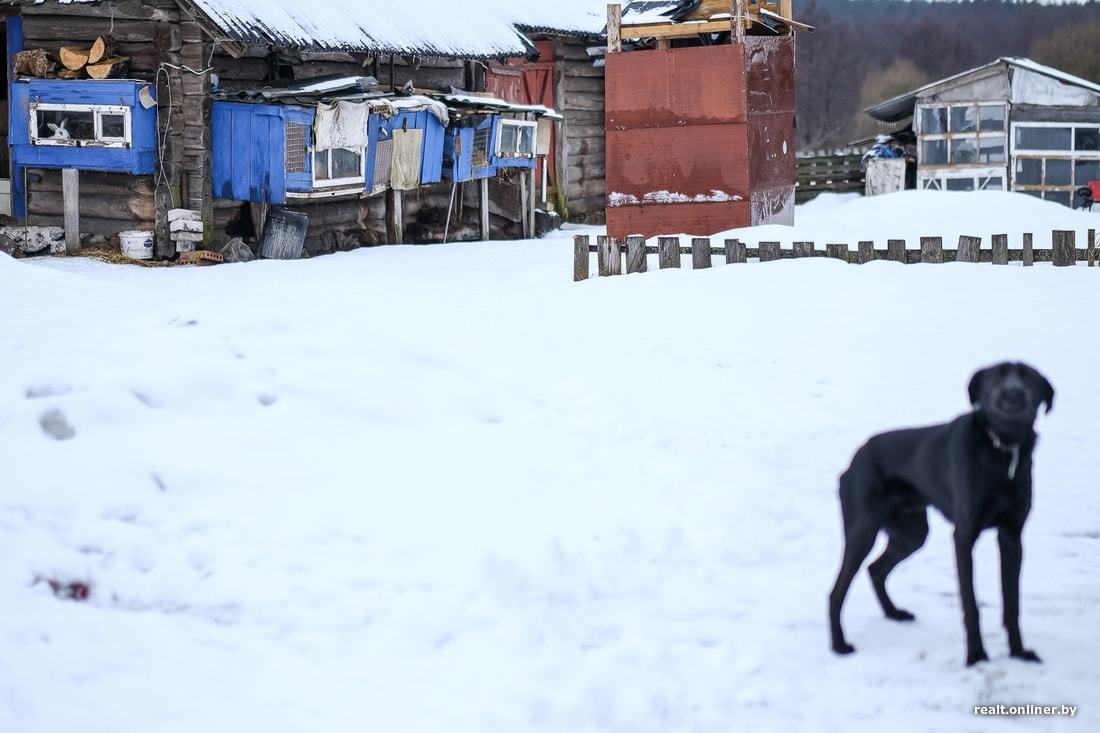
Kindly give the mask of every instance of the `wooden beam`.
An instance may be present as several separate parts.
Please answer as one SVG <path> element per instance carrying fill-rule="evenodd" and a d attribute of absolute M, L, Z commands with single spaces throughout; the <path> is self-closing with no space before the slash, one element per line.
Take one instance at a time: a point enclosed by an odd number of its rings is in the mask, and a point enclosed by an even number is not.
<path fill-rule="evenodd" d="M 609 3 L 607 7 L 607 53 L 614 53 L 621 52 L 622 48 L 622 37 L 621 33 L 622 27 L 621 17 L 622 9 L 621 5 L 616 3 Z M 643 36 L 633 36 L 636 37 L 645 37 Z"/>
<path fill-rule="evenodd" d="M 743 45 L 745 37 L 745 20 L 746 16 L 745 7 L 745 0 L 732 0 L 731 5 L 731 22 L 733 31 L 731 34 L 731 42 Z"/>
<path fill-rule="evenodd" d="M 652 37 L 657 38 L 690 37 L 703 33 L 729 32 L 731 24 L 730 20 L 723 19 L 713 21 L 655 24 L 623 25 L 620 31 L 621 40 L 629 40 Z"/>
<path fill-rule="evenodd" d="M 79 252 L 80 248 L 79 186 L 79 170 L 71 168 L 67 168 L 62 170 L 62 180 L 64 207 L 65 250 L 67 255 L 73 255 Z"/>

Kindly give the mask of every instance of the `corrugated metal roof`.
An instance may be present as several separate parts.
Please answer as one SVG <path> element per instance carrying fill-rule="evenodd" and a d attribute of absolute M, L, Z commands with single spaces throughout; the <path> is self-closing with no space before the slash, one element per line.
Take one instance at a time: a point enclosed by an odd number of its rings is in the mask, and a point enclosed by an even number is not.
<path fill-rule="evenodd" d="M 409 54 L 444 58 L 521 56 L 531 50 L 507 15 L 495 4 L 477 0 L 416 0 L 412 2 L 385 2 L 379 0 L 188 0 L 230 40 L 291 48 Z"/>
<path fill-rule="evenodd" d="M 552 0 L 548 2 L 533 2 L 525 0 L 497 0 L 508 18 L 522 30 L 594 37 L 601 35 L 606 24 L 607 12 L 607 0 Z"/>

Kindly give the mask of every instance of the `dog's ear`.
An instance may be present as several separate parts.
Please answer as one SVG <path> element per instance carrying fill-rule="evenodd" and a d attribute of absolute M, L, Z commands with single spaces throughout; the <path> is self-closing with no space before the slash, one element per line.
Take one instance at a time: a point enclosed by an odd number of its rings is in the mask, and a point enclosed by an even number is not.
<path fill-rule="evenodd" d="M 968 393 L 970 401 L 972 407 L 976 407 L 980 402 L 981 394 L 984 381 L 989 369 L 987 368 L 980 370 L 973 375 L 968 386 Z"/>
<path fill-rule="evenodd" d="M 1046 407 L 1046 413 L 1050 412 L 1053 406 L 1054 396 L 1054 388 L 1047 378 L 1037 370 L 1027 365 L 1022 365 L 1027 376 L 1040 398 L 1041 402 L 1045 403 Z"/>

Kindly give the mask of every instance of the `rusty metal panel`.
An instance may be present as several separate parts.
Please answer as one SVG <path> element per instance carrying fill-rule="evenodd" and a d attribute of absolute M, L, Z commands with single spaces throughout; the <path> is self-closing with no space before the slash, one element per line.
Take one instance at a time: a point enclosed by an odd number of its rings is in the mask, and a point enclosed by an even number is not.
<path fill-rule="evenodd" d="M 718 232 L 751 225 L 751 215 L 749 201 L 720 202 L 607 207 L 607 224 L 609 236 L 620 238 L 635 234 L 650 237 L 662 234 L 686 234 L 700 236 L 709 236 Z"/>
<path fill-rule="evenodd" d="M 753 114 L 747 127 L 748 131 L 749 168 L 752 187 L 769 186 L 784 183 L 794 185 L 796 179 L 795 172 L 795 164 L 794 115 L 789 112 L 779 112 L 771 114 Z"/>
<path fill-rule="evenodd" d="M 746 53 L 745 67 L 747 96 L 747 109 L 749 114 L 788 111 L 793 115 L 795 108 L 794 37 L 778 37 L 748 36 L 745 41 Z"/>
<path fill-rule="evenodd" d="M 795 187 L 795 122 L 794 37 L 748 37 L 746 41 L 746 80 L 749 121 L 748 139 L 751 194 L 752 225 L 769 224 L 793 224 L 794 191 Z"/>
<path fill-rule="evenodd" d="M 747 159 L 747 127 L 744 123 L 700 126 L 607 131 L 607 189 L 609 197 L 619 194 L 644 201 L 648 195 L 663 191 L 688 197 L 709 196 L 713 198 L 736 197 L 746 199 L 750 188 L 749 167 Z"/>
<path fill-rule="evenodd" d="M 744 122 L 746 117 L 744 65 L 741 46 L 727 45 L 613 53 L 606 56 L 605 83 L 606 126 L 608 130 Z"/>

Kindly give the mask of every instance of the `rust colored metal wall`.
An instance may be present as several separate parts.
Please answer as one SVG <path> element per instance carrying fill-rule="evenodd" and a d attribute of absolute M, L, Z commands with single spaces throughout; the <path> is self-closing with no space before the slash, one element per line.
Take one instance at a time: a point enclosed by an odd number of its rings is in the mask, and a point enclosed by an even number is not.
<path fill-rule="evenodd" d="M 793 130 L 793 38 L 768 39 L 752 37 L 744 44 L 611 53 L 606 58 L 607 225 L 611 237 L 682 233 L 708 235 L 728 229 L 789 218 L 788 200 L 793 205 L 794 167 Z"/>

